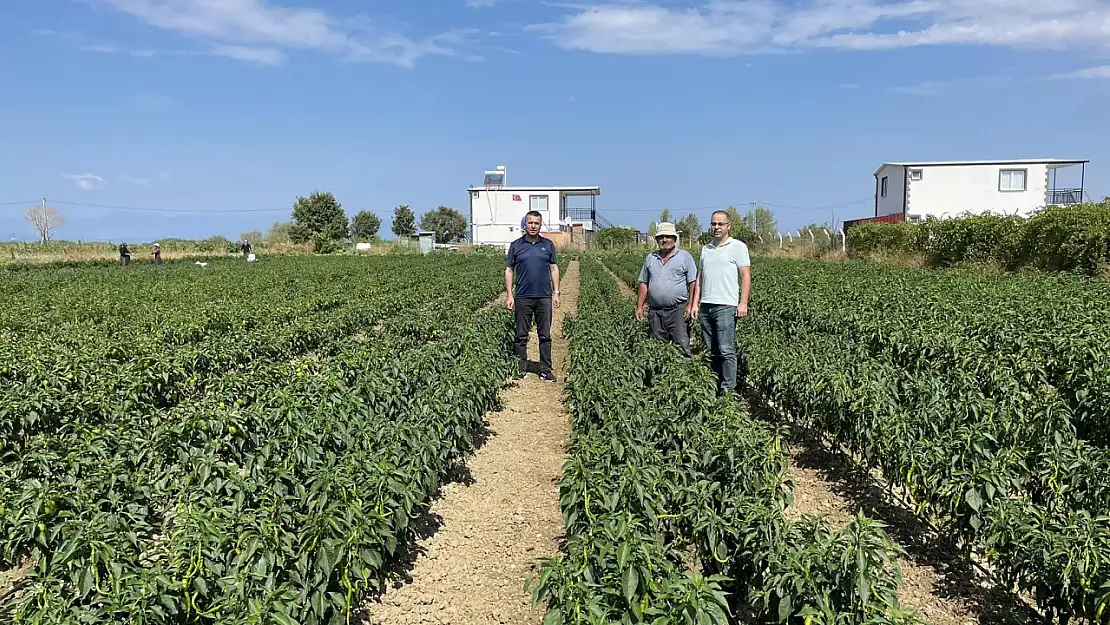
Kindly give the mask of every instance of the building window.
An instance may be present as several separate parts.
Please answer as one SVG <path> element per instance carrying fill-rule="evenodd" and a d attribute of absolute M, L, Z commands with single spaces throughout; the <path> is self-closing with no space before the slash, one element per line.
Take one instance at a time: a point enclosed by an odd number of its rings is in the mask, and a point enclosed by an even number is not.
<path fill-rule="evenodd" d="M 537 211 L 545 214 L 548 209 L 548 195 L 532 195 L 530 198 L 530 210 Z"/>
<path fill-rule="evenodd" d="M 922 180 L 923 176 L 923 170 L 919 169 L 911 169 L 909 173 L 909 177 L 911 181 L 918 181 Z"/>
<path fill-rule="evenodd" d="M 888 177 L 885 176 L 881 178 L 881 182 L 880 197 L 887 197 L 888 193 Z"/>
<path fill-rule="evenodd" d="M 1023 169 L 1000 170 L 999 191 L 1026 191 L 1026 176 L 1027 170 Z"/>

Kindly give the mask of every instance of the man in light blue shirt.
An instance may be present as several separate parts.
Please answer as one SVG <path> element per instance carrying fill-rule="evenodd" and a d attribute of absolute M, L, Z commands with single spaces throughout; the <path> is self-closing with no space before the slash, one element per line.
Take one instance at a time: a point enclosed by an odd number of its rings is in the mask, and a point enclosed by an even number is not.
<path fill-rule="evenodd" d="M 737 392 L 737 363 L 736 318 L 747 316 L 751 281 L 749 252 L 744 242 L 729 237 L 731 222 L 726 211 L 715 211 L 711 218 L 710 231 L 714 239 L 701 250 L 700 269 L 695 288 L 696 315 L 700 318 L 703 340 L 711 356 L 712 368 L 718 379 L 718 395 Z"/>
<path fill-rule="evenodd" d="M 691 357 L 687 320 L 691 318 L 695 282 L 698 274 L 696 263 L 690 253 L 677 247 L 678 234 L 673 223 L 663 222 L 657 226 L 655 237 L 659 249 L 650 253 L 645 260 L 640 273 L 636 316 L 637 320 L 643 320 L 646 304 L 650 309 L 650 325 L 652 337 L 662 341 L 675 343 L 684 356 Z"/>

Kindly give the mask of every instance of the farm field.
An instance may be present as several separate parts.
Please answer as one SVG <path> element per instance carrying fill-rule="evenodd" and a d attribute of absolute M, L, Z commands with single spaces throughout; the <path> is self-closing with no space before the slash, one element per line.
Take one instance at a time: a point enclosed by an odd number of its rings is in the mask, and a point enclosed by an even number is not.
<path fill-rule="evenodd" d="M 793 625 L 1000 622 L 914 593 L 922 578 L 886 525 L 857 502 L 831 502 L 833 485 L 799 467 L 794 435 L 804 429 L 843 449 L 894 491 L 895 501 L 989 571 L 985 579 L 1030 600 L 1054 622 L 1100 618 L 1110 583 L 1110 438 L 1105 434 L 1110 384 L 1110 286 L 1064 276 L 1005 278 L 972 273 L 756 258 L 750 316 L 739 324 L 738 337 L 751 357 L 752 390 L 784 412 L 766 413 L 744 399 L 715 397 L 708 367 L 650 339 L 621 280 L 634 285 L 646 251 L 560 256 L 564 294 L 553 332 L 556 384 L 529 378 L 511 384 L 512 313 L 504 308 L 503 257 L 497 254 L 352 257 L 287 257 L 143 266 L 72 265 L 5 271 L 0 295 L 0 621 L 16 623 L 246 624 L 405 623 L 780 623 Z"/>
<path fill-rule="evenodd" d="M 578 317 L 567 320 L 571 351 L 567 401 L 573 432 L 570 454 L 559 485 L 567 538 L 565 554 L 543 560 L 533 597 L 549 606 L 545 623 L 721 623 L 744 622 L 915 622 L 914 615 L 898 606 L 897 550 L 877 522 L 860 516 L 835 531 L 816 516 L 787 521 L 783 511 L 792 501 L 783 432 L 749 416 L 742 403 L 729 398 L 715 399 L 708 369 L 649 339 L 633 316 L 634 302 L 621 294 L 616 281 L 595 258 L 583 258 Z"/>
<path fill-rule="evenodd" d="M 12 584 L 4 591 L 3 621 L 19 623 L 341 623 L 381 579 L 449 468 L 474 450 L 474 434 L 510 372 L 511 315 L 502 308 L 478 311 L 503 291 L 502 257 L 473 255 L 420 258 L 273 258 L 261 263 L 215 262 L 203 269 L 186 263 L 147 267 L 94 267 L 12 272 L 2 286 L 0 314 L 2 471 L 0 475 L 0 559 Z"/>
<path fill-rule="evenodd" d="M 1101 619 L 1110 600 L 1110 498 L 1106 426 L 1110 369 L 1108 283 L 1061 275 L 1010 277 L 951 271 L 923 271 L 884 265 L 759 258 L 753 272 L 752 314 L 739 324 L 738 337 L 751 359 L 750 381 L 758 392 L 792 417 L 788 420 L 849 454 L 893 490 L 894 500 L 955 544 L 959 552 L 986 570 L 986 584 L 1028 597 L 1049 620 Z M 643 254 L 606 254 L 605 263 L 624 280 L 635 285 Z"/>
<path fill-rule="evenodd" d="M 739 334 L 752 359 L 752 381 L 764 395 L 796 416 L 800 423 L 850 450 L 892 484 L 918 515 L 957 539 L 965 551 L 983 563 L 996 583 L 1028 594 L 1048 617 L 1063 623 L 1076 616 L 1098 620 L 1110 598 L 1110 487 L 1110 453 L 1106 448 L 1107 391 L 1110 380 L 1110 313 L 1107 283 L 1062 277 L 1012 278 L 966 273 L 917 271 L 877 265 L 764 260 L 759 266 L 759 286 L 752 295 L 753 314 Z"/>

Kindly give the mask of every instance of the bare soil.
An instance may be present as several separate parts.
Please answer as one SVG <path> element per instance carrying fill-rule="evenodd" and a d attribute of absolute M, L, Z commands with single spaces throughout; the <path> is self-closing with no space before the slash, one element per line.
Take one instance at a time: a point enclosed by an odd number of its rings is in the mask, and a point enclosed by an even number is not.
<path fill-rule="evenodd" d="M 636 292 L 621 278 L 607 267 L 604 267 L 607 273 L 616 280 L 620 292 L 623 296 L 630 297 L 636 297 Z"/>
<path fill-rule="evenodd" d="M 876 514 L 875 502 L 864 497 L 848 498 L 845 486 L 836 479 L 848 479 L 838 457 L 825 451 L 811 441 L 796 443 L 790 449 L 790 472 L 795 481 L 795 505 L 785 510 L 787 518 L 796 518 L 804 514 L 823 516 L 834 530 L 842 527 L 861 509 L 868 516 L 882 520 L 894 540 L 901 545 L 907 536 L 901 529 L 907 519 L 898 519 L 899 526 L 891 527 L 890 514 Z M 918 610 L 926 621 L 935 625 L 960 625 L 978 622 L 975 607 L 968 596 L 975 593 L 973 588 L 953 589 L 936 567 L 940 564 L 934 557 L 930 563 L 921 558 L 915 560 L 913 556 L 924 555 L 920 549 L 906 549 L 911 557 L 900 559 L 902 582 L 899 598 L 903 607 Z"/>
<path fill-rule="evenodd" d="M 890 500 L 879 486 L 874 476 L 847 457 L 824 447 L 812 437 L 799 432 L 790 441 L 790 473 L 795 481 L 794 495 L 795 503 L 785 511 L 786 518 L 797 518 L 804 514 L 823 516 L 834 530 L 840 528 L 861 510 L 869 517 L 883 522 L 889 537 L 907 553 L 899 562 L 902 581 L 899 597 L 902 607 L 918 611 L 926 622 L 936 625 L 1014 625 L 1034 622 L 1037 616 L 1027 605 L 1011 593 L 986 587 L 980 583 L 972 565 L 949 544 L 909 510 Z M 765 418 L 774 418 L 754 394 L 748 392 L 749 403 L 752 413 Z"/>
<path fill-rule="evenodd" d="M 503 409 L 487 416 L 489 438 L 467 464 L 469 480 L 446 485 L 431 510 L 439 529 L 419 543 L 409 582 L 387 589 L 377 601 L 367 606 L 369 622 L 376 625 L 435 624 L 540 624 L 544 613 L 543 605 L 533 608 L 525 584 L 532 576 L 532 566 L 538 558 L 557 554 L 564 529 L 556 481 L 560 476 L 571 430 L 561 401 L 568 345 L 562 334 L 563 317 L 577 313 L 578 262 L 571 262 L 561 281 L 561 307 L 554 310 L 552 326 L 552 360 L 557 382 L 542 382 L 532 373 L 505 390 Z M 528 349 L 530 359 L 538 362 L 538 341 L 533 329 Z M 504 295 L 497 302 L 504 305 Z"/>

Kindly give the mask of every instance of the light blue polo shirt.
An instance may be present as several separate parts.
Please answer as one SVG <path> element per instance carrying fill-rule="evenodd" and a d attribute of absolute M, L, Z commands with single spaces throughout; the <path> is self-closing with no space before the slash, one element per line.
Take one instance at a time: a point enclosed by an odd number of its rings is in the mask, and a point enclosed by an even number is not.
<path fill-rule="evenodd" d="M 702 247 L 700 259 L 701 291 L 700 304 L 716 304 L 738 306 L 740 293 L 739 268 L 751 266 L 748 249 L 745 243 L 737 239 L 728 238 L 719 246 L 712 242 Z"/>
<path fill-rule="evenodd" d="M 696 280 L 697 274 L 696 264 L 691 254 L 685 250 L 675 249 L 670 258 L 664 264 L 660 250 L 652 251 L 645 260 L 640 272 L 639 281 L 648 285 L 647 303 L 651 309 L 658 310 L 667 309 L 686 302 L 688 298 L 689 286 Z"/>

